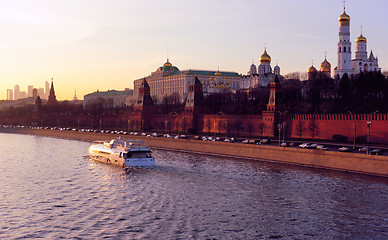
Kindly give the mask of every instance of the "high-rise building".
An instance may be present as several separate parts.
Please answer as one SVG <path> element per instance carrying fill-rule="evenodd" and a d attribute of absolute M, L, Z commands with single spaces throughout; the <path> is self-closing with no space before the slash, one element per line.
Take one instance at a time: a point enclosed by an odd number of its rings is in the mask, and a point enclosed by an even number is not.
<path fill-rule="evenodd" d="M 35 88 L 34 87 L 32 92 L 33 92 L 32 98 L 35 99 L 33 100 L 37 99 L 38 95 L 38 90 Z"/>
<path fill-rule="evenodd" d="M 20 89 L 19 85 L 15 85 L 14 88 L 14 100 L 18 100 L 20 97 Z"/>
<path fill-rule="evenodd" d="M 33 97 L 33 86 L 32 85 L 28 85 L 28 88 L 27 97 Z"/>
<path fill-rule="evenodd" d="M 11 89 L 7 89 L 7 100 L 14 100 L 13 95 L 13 90 Z"/>
<path fill-rule="evenodd" d="M 45 90 L 44 94 L 41 95 L 41 98 L 48 99 L 48 97 L 50 93 L 50 86 L 48 81 L 46 81 L 45 84 Z"/>

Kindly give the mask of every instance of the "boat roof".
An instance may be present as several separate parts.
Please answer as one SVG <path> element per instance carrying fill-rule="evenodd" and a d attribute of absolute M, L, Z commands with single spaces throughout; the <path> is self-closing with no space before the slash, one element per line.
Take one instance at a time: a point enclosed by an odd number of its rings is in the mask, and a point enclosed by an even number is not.
<path fill-rule="evenodd" d="M 117 138 L 116 139 L 112 139 L 109 143 L 107 142 L 106 142 L 103 144 L 112 148 L 122 148 L 127 150 L 138 151 L 149 151 L 150 149 L 145 145 L 143 141 L 139 140 L 134 140 Z"/>

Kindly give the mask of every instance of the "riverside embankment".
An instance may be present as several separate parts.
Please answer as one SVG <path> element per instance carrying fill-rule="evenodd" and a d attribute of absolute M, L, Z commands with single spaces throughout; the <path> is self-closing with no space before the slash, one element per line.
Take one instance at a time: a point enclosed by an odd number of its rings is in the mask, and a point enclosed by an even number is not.
<path fill-rule="evenodd" d="M 184 151 L 218 155 L 232 157 L 245 158 L 269 162 L 281 163 L 311 167 L 372 175 L 379 176 L 388 177 L 388 156 L 380 156 L 359 154 L 338 152 L 322 151 L 308 149 L 288 148 L 283 148 L 275 146 L 260 145 L 236 144 L 217 142 L 212 142 L 180 139 L 158 138 L 151 138 L 136 136 L 131 136 L 131 138 L 141 139 L 149 146 L 153 148 L 164 149 L 178 151 Z M 43 136 L 59 138 L 72 139 L 84 141 L 107 140 L 117 137 L 117 134 L 108 134 L 68 131 L 48 130 L 21 128 L 0 128 L 0 132 L 38 135 Z"/>

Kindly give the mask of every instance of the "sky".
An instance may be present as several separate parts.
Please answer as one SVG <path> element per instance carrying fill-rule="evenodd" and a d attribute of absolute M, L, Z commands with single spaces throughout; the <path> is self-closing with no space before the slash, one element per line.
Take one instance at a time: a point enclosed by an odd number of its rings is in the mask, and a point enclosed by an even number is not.
<path fill-rule="evenodd" d="M 72 100 L 76 90 L 78 99 L 83 99 L 84 95 L 95 91 L 120 90 L 133 87 L 133 80 L 147 76 L 165 63 L 168 56 L 171 63 L 181 70 L 192 69 L 228 71 L 246 74 L 253 61 L 257 66 L 265 45 L 272 60 L 272 68 L 278 63 L 283 75 L 292 72 L 306 72 L 313 62 L 316 67 L 325 59 L 325 52 L 333 70 L 337 63 L 338 18 L 343 12 L 343 0 L 279 0 L 275 1 L 261 0 L 158 0 L 11 0 L 0 0 L 0 99 L 6 99 L 6 89 L 13 89 L 17 83 L 23 91 L 27 91 L 27 86 L 32 85 L 37 88 L 43 88 L 45 81 L 50 81 L 53 77 L 57 100 Z M 346 12 L 351 16 L 351 28 L 352 50 L 354 54 L 354 41 L 360 34 L 362 25 L 363 34 L 368 40 L 368 51 L 373 50 L 374 55 L 378 57 L 381 70 L 388 70 L 388 26 L 388 0 L 346 0 Z"/>

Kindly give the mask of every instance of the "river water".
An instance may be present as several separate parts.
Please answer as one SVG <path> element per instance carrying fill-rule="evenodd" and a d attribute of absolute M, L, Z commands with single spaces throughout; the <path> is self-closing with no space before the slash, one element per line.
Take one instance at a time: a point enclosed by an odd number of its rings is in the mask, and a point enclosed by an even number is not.
<path fill-rule="evenodd" d="M 10 134 L 0 134 L 0 239 L 207 239 L 388 239 L 388 181 L 382 178 L 282 165 L 193 154 L 154 150 L 157 167 L 150 169 L 125 171 L 120 168 L 91 161 L 86 157 L 89 143 L 35 136 Z"/>

